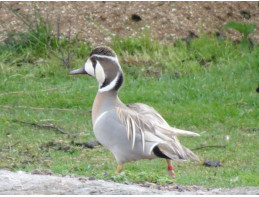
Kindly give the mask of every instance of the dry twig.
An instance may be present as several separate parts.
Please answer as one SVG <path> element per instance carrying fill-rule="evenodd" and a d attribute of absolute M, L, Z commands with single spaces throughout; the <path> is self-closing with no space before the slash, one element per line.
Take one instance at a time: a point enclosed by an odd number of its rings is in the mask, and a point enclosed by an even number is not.
<path fill-rule="evenodd" d="M 8 94 L 22 94 L 26 93 L 29 94 L 30 93 L 43 92 L 55 90 L 59 89 L 57 88 L 49 88 L 51 89 L 47 89 L 38 91 L 22 91 L 24 90 L 20 91 L 10 92 L 1 93 L 0 96 Z"/>
<path fill-rule="evenodd" d="M 57 131 L 62 134 L 68 135 L 69 137 L 73 137 L 73 138 L 77 136 L 74 134 L 72 134 L 68 132 L 66 132 L 60 128 L 53 124 L 52 123 L 48 124 L 43 124 L 33 123 L 22 121 L 16 120 L 12 120 L 10 121 L 15 122 L 29 125 L 39 127 L 37 128 L 46 129 L 51 129 Z"/>
<path fill-rule="evenodd" d="M 223 105 L 228 106 L 241 104 L 245 101 L 242 99 L 238 101 L 233 103 L 227 103 Z"/>
<path fill-rule="evenodd" d="M 1 107 L 4 108 L 11 108 L 9 109 L 18 108 L 26 109 L 37 110 L 46 110 L 50 111 L 48 110 L 61 111 L 76 111 L 80 112 L 79 111 L 83 113 L 91 113 L 91 110 L 87 111 L 77 109 L 73 109 L 59 108 L 46 108 L 38 107 L 22 106 L 16 106 L 12 107 L 14 106 L 4 105 L 0 105 L 0 109 Z"/>
<path fill-rule="evenodd" d="M 192 150 L 196 150 L 204 148 L 208 148 L 212 147 L 219 148 L 226 148 L 226 145 L 201 145 L 201 146 L 191 149 Z"/>

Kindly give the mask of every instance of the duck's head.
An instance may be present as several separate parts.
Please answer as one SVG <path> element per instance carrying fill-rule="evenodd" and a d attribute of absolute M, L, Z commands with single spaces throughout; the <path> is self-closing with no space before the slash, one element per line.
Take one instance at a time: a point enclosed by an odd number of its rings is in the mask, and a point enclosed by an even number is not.
<path fill-rule="evenodd" d="M 78 74 L 87 74 L 96 78 L 99 84 L 99 91 L 102 92 L 115 90 L 116 91 L 119 89 L 123 82 L 123 73 L 121 68 L 117 57 L 115 53 L 111 48 L 104 46 L 94 48 L 88 57 L 83 67 L 72 71 L 69 73 L 73 75 Z"/>

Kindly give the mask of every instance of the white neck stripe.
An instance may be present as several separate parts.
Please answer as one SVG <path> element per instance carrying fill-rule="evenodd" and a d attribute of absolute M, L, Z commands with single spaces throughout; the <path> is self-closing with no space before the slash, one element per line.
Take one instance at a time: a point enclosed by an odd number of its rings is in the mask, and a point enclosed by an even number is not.
<path fill-rule="evenodd" d="M 112 80 L 110 84 L 104 87 L 99 89 L 99 92 L 103 92 L 112 90 L 114 87 L 115 87 L 120 75 L 120 72 L 118 72 L 115 78 Z"/>

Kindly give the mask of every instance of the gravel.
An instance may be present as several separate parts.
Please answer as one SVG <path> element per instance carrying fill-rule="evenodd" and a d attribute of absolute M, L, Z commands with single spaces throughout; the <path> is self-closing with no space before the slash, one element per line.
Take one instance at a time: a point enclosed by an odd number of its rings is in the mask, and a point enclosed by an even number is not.
<path fill-rule="evenodd" d="M 5 6 L 8 5 L 17 12 L 21 16 L 27 17 L 33 21 L 34 15 L 34 7 L 38 8 L 41 15 L 48 20 L 56 27 L 57 19 L 60 15 L 61 23 L 61 33 L 67 34 L 71 21 L 71 35 L 78 35 L 82 39 L 97 45 L 110 43 L 112 38 L 89 19 L 90 18 L 103 27 L 107 31 L 114 35 L 118 35 L 127 37 L 143 35 L 147 30 L 151 33 L 151 37 L 171 44 L 176 38 L 186 38 L 191 32 L 198 36 L 202 32 L 206 33 L 219 32 L 225 36 L 229 36 L 234 40 L 239 40 L 243 37 L 237 31 L 231 30 L 223 30 L 222 26 L 230 21 L 235 21 L 239 22 L 252 23 L 256 24 L 257 28 L 250 38 L 255 41 L 259 42 L 259 14 L 258 10 L 259 4 L 257 1 L 245 2 L 129 2 L 109 2 L 99 1 L 97 2 L 0 2 L 0 41 L 4 41 L 7 37 L 8 33 L 13 30 L 18 31 L 25 31 L 27 27 Z"/>
<path fill-rule="evenodd" d="M 185 194 L 183 195 L 194 194 L 202 195 L 209 194 L 219 194 L 242 195 L 246 194 L 253 195 L 259 195 L 259 187 L 248 187 L 226 188 L 218 188 L 208 189 L 197 186 L 182 186 L 175 184 L 164 186 L 151 183 L 132 184 L 130 183 L 124 184 L 101 180 L 94 179 L 93 177 L 88 178 L 86 177 L 80 177 L 73 175 L 67 176 L 54 174 L 48 170 L 42 172 L 37 170 L 30 173 L 20 171 L 16 172 L 12 172 L 8 170 L 2 169 L 0 171 L 0 195 L 16 195 L 21 194 L 25 195 L 32 194 L 36 195 L 43 194 L 57 194 L 88 195 L 92 194 L 127 195 L 151 194 L 164 195 L 168 195 Z"/>

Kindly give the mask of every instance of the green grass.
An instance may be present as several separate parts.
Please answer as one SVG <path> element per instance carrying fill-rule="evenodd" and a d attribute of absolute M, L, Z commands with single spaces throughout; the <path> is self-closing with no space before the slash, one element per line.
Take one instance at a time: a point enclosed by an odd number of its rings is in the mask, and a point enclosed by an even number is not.
<path fill-rule="evenodd" d="M 258 93 L 254 90 L 258 87 L 259 71 L 259 47 L 257 43 L 251 51 L 243 51 L 240 45 L 235 45 L 228 39 L 219 41 L 213 36 L 203 35 L 199 38 L 193 40 L 188 45 L 180 40 L 171 45 L 165 44 L 150 40 L 147 35 L 140 38 L 114 38 L 111 46 L 118 55 L 126 77 L 125 82 L 119 93 L 121 100 L 126 103 L 142 102 L 153 106 L 172 126 L 201 133 L 201 137 L 181 137 L 180 141 L 189 148 L 193 148 L 203 145 L 226 145 L 226 148 L 205 148 L 194 151 L 202 159 L 218 160 L 222 163 L 221 167 L 205 167 L 202 163 L 190 162 L 174 162 L 176 177 L 174 182 L 183 185 L 198 185 L 211 187 L 259 186 L 258 169 L 259 164 L 258 153 L 259 104 Z M 48 52 L 43 53 L 37 53 L 38 47 L 25 46 L 22 52 L 10 49 L 4 44 L 0 53 L 0 168 L 30 171 L 36 169 L 50 169 L 55 173 L 88 176 L 122 182 L 139 182 L 148 181 L 168 184 L 172 181 L 167 174 L 166 161 L 159 159 L 150 161 L 144 160 L 126 164 L 123 172 L 119 175 L 115 175 L 116 163 L 112 155 L 108 150 L 101 146 L 91 149 L 75 146 L 73 142 L 83 142 L 95 139 L 92 129 L 90 111 L 96 92 L 97 81 L 87 76 L 70 76 L 65 68 L 60 66 L 60 62 Z M 52 123 L 70 133 L 76 134 L 75 139 L 51 130 L 44 129 L 13 121 L 15 120 L 43 124 Z M 83 64 L 90 50 L 90 44 L 80 43 L 74 61 L 74 67 L 78 68 Z"/>

